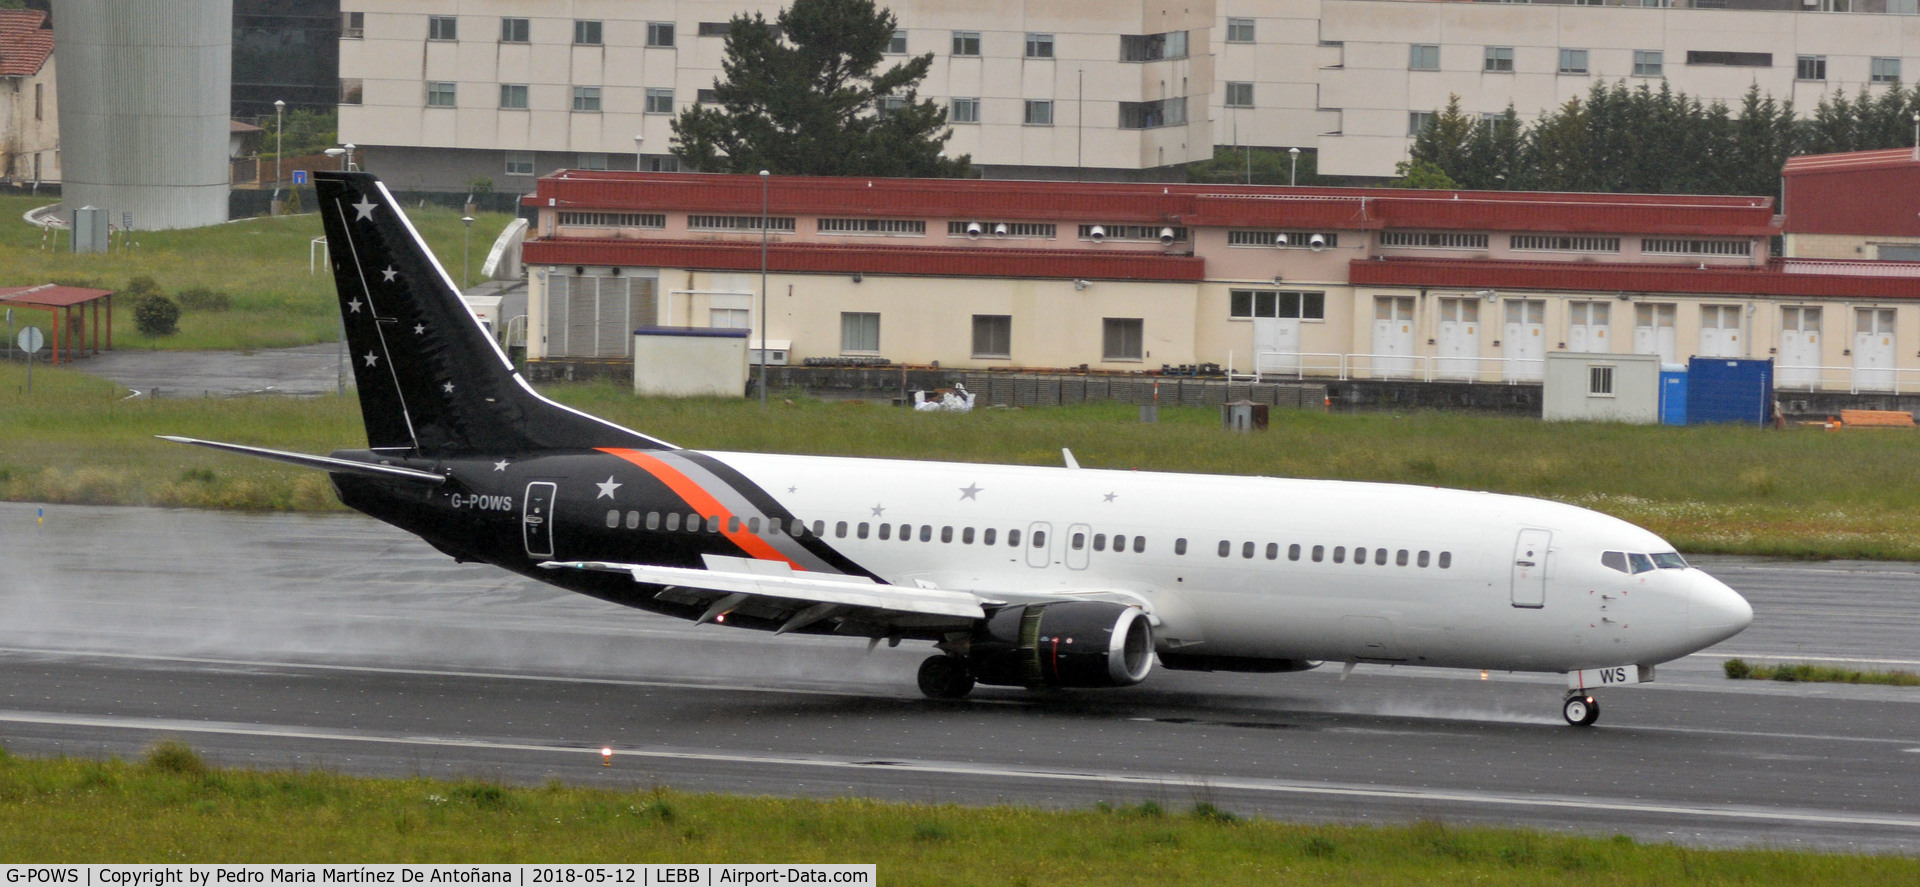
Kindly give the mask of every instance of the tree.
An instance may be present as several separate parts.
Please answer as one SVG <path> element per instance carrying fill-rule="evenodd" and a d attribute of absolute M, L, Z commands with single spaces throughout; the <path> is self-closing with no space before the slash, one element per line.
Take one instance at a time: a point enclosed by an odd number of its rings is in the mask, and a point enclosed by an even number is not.
<path fill-rule="evenodd" d="M 1470 143 L 1474 135 L 1476 121 L 1464 114 L 1458 94 L 1451 94 L 1445 108 L 1430 116 L 1416 135 L 1410 159 L 1432 164 L 1449 171 L 1462 170 L 1466 167 Z"/>
<path fill-rule="evenodd" d="M 917 96 L 917 87 L 932 65 L 932 52 L 875 73 L 899 24 L 891 12 L 876 8 L 871 0 L 796 0 L 771 23 L 758 13 L 733 17 L 726 37 L 722 79 L 715 82 L 715 105 L 697 104 L 674 119 L 674 156 L 695 169 L 743 173 L 765 170 L 786 175 L 961 176 L 971 171 L 970 157 L 946 158 L 941 153 L 951 135 L 945 107 Z"/>
<path fill-rule="evenodd" d="M 1394 168 L 1397 178 L 1389 183 L 1389 187 L 1407 189 L 1446 190 L 1455 190 L 1460 187 L 1437 164 L 1422 160 L 1399 161 Z"/>
<path fill-rule="evenodd" d="M 1317 150 L 1304 150 L 1295 158 L 1285 150 L 1271 147 L 1237 147 L 1216 145 L 1211 160 L 1194 162 L 1186 165 L 1186 180 L 1193 183 L 1249 184 L 1249 171 L 1252 185 L 1282 185 L 1295 184 L 1303 186 L 1328 184 L 1317 172 Z"/>

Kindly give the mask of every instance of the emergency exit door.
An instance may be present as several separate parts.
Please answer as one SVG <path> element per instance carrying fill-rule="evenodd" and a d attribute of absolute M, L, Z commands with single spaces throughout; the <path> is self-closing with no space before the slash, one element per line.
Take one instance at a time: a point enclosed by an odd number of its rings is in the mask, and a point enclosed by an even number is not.
<path fill-rule="evenodd" d="M 1511 582 L 1511 599 L 1513 607 L 1542 608 L 1544 604 L 1550 537 L 1550 531 L 1539 529 L 1522 529 L 1519 534 L 1514 552 Z"/>
<path fill-rule="evenodd" d="M 532 482 L 527 486 L 522 515 L 524 544 L 527 554 L 534 558 L 553 558 L 552 513 L 553 505 L 556 495 L 556 484 L 551 482 Z"/>

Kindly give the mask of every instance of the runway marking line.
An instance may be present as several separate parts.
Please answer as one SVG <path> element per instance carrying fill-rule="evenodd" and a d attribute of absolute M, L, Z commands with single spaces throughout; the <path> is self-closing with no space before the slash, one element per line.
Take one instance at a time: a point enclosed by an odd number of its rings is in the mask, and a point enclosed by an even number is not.
<path fill-rule="evenodd" d="M 1265 779 L 1079 771 L 977 765 L 958 762 L 862 760 L 678 751 L 659 749 L 617 749 L 615 757 L 748 765 L 760 770 L 804 767 L 849 770 L 884 770 L 961 777 L 993 777 L 1165 788 L 1170 786 L 1203 791 L 1231 790 L 1296 795 L 1604 811 L 1638 814 L 1887 827 L 1920 830 L 1920 817 L 1874 816 L 1815 810 L 1770 810 L 1747 807 L 1663 804 L 1557 796 L 1527 796 L 1406 788 L 1375 787 Z M 600 756 L 602 745 L 575 746 L 506 742 L 426 736 L 384 736 L 325 730 L 279 728 L 229 723 L 92 716 L 71 716 L 19 711 L 0 711 L 0 722 L 42 725 L 350 742 Z"/>

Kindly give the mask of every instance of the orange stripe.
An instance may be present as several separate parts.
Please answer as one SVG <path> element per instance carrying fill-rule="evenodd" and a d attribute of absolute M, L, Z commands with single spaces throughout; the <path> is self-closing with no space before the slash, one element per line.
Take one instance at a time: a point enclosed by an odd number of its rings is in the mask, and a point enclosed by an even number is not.
<path fill-rule="evenodd" d="M 668 487 L 703 516 L 719 516 L 723 521 L 737 517 L 695 481 L 656 458 L 639 450 L 601 447 L 600 451 L 616 456 L 644 470 Z M 721 533 L 755 559 L 774 560 L 788 563 L 793 569 L 804 571 L 803 567 L 781 553 L 759 535 L 743 529 L 737 532 L 726 530 L 727 523 L 721 523 Z"/>

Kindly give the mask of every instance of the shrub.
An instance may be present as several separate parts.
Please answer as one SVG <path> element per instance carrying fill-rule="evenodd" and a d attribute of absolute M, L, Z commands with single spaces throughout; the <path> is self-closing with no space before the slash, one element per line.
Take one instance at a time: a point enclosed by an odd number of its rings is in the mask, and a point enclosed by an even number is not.
<path fill-rule="evenodd" d="M 1732 658 L 1725 661 L 1723 668 L 1726 676 L 1730 679 L 1745 679 L 1751 676 L 1751 666 L 1742 659 L 1738 658 Z"/>
<path fill-rule="evenodd" d="M 162 739 L 148 749 L 144 761 L 146 766 L 158 771 L 189 776 L 205 776 L 209 769 L 203 759 L 188 744 L 172 739 Z"/>
<path fill-rule="evenodd" d="M 156 292 L 138 301 L 135 312 L 136 325 L 140 332 L 148 336 L 155 337 L 170 335 L 177 331 L 180 307 L 163 294 Z"/>
<path fill-rule="evenodd" d="M 154 278 L 146 275 L 138 275 L 129 279 L 125 287 L 120 290 L 118 294 L 130 301 L 137 302 L 151 295 L 163 295 L 163 291 Z"/>
<path fill-rule="evenodd" d="M 180 291 L 175 298 L 182 310 L 193 311 L 224 312 L 231 309 L 231 298 L 224 292 L 203 287 L 195 287 Z"/>

